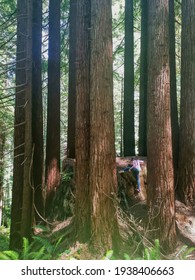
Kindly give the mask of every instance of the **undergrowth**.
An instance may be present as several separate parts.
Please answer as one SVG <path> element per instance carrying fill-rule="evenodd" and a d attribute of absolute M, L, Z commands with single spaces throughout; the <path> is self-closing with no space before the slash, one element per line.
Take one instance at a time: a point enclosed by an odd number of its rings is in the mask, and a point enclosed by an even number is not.
<path fill-rule="evenodd" d="M 82 259 L 81 256 L 83 257 L 82 250 L 82 243 L 75 251 L 71 248 L 62 251 L 61 245 L 62 237 L 54 244 L 51 244 L 49 240 L 42 237 L 36 236 L 33 238 L 33 242 L 30 243 L 26 238 L 23 238 L 23 246 L 21 252 L 10 250 L 6 250 L 0 251 L 0 260 L 57 260 L 61 259 L 68 260 L 78 260 Z M 162 259 L 160 249 L 159 241 L 155 239 L 155 242 L 153 246 L 145 248 L 144 249 L 141 256 L 131 257 L 131 253 L 124 253 L 120 260 L 158 260 Z M 189 258 L 191 253 L 195 252 L 195 248 L 188 248 L 187 246 L 183 246 L 180 250 L 175 257 L 175 259 L 185 260 Z M 109 250 L 99 259 L 104 260 L 116 260 L 119 258 L 115 254 L 113 250 Z"/>
<path fill-rule="evenodd" d="M 9 229 L 0 226 L 0 260 L 57 260 L 61 259 L 66 260 L 76 260 L 89 259 L 93 259 L 93 255 L 90 255 L 88 245 L 84 244 L 76 243 L 75 247 L 65 248 L 64 241 L 64 236 L 62 233 L 55 242 L 50 239 L 53 239 L 43 235 L 44 236 L 37 235 L 33 236 L 32 242 L 25 238 L 23 238 L 23 245 L 21 251 L 17 251 L 9 250 Z M 160 244 L 158 239 L 156 239 L 153 244 L 143 246 L 141 251 L 137 252 L 137 254 L 134 253 L 131 246 L 126 247 L 126 251 L 117 255 L 113 250 L 109 250 L 101 257 L 98 259 L 105 260 L 159 260 L 164 259 L 164 255 L 161 253 Z M 166 259 L 186 260 L 191 258 L 190 257 L 195 254 L 195 248 L 184 245 L 185 246 L 181 246 L 177 253 Z"/>

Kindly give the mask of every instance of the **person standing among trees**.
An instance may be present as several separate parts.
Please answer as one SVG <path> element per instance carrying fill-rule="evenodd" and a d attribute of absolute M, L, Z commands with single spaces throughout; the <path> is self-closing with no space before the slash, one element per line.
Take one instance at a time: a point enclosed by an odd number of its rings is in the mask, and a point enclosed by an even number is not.
<path fill-rule="evenodd" d="M 131 158 L 130 162 L 127 167 L 120 171 L 119 173 L 121 173 L 131 171 L 136 181 L 137 186 L 135 188 L 135 192 L 138 193 L 139 193 L 141 189 L 140 182 L 140 176 L 139 176 L 141 169 L 142 164 L 143 166 L 144 161 L 132 158 Z"/>

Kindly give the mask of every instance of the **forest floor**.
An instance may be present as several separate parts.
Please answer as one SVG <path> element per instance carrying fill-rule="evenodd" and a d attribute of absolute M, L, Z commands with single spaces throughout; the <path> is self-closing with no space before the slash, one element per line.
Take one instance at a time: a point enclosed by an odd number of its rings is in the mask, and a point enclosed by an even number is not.
<path fill-rule="evenodd" d="M 153 244 L 148 237 L 148 232 L 146 223 L 147 219 L 147 163 L 146 158 L 138 158 L 145 162 L 141 172 L 140 171 L 141 191 L 139 194 L 135 194 L 132 182 L 133 178 L 129 171 L 121 174 L 117 172 L 118 180 L 119 194 L 118 194 L 121 207 L 119 211 L 119 223 L 121 235 L 125 244 L 124 248 L 127 250 L 128 246 L 132 249 L 129 255 L 130 260 L 139 257 L 139 251 L 143 251 L 145 247 L 150 249 Z M 175 202 L 177 235 L 177 246 L 174 253 L 167 255 L 161 254 L 162 259 L 195 259 L 195 209 L 191 207 L 188 207 L 182 203 L 176 200 Z M 81 259 L 97 259 L 101 257 L 91 254 L 87 244 L 81 244 L 77 242 L 72 244 L 71 251 L 67 254 L 63 254 L 61 258 L 64 259 L 68 259 L 71 257 Z M 69 218 L 60 223 L 56 223 L 52 230 L 52 235 L 59 236 L 59 233 L 65 230 L 67 235 L 71 235 L 71 220 L 73 219 Z M 128 165 L 129 158 L 122 158 L 116 157 L 117 169 L 119 171 Z M 73 167 L 72 172 L 74 174 L 74 161 L 68 160 L 65 169 Z M 74 180 L 71 184 L 72 192 L 74 192 Z M 121 255 L 128 254 L 128 251 L 123 251 Z M 68 200 L 70 200 L 70 195 L 68 195 Z"/>
<path fill-rule="evenodd" d="M 187 206 L 181 202 L 175 199 L 176 223 L 177 235 L 178 239 L 178 243 L 177 250 L 181 250 L 183 246 L 195 247 L 195 207 Z M 145 220 L 147 217 L 147 159 L 143 157 L 139 159 L 144 161 L 144 165 L 141 172 L 140 171 L 141 192 L 135 195 L 132 186 L 128 183 L 128 179 L 126 179 L 127 175 L 125 175 L 125 183 L 126 193 L 129 199 L 129 213 L 133 214 L 135 218 Z M 116 158 L 117 166 L 118 171 L 124 168 L 128 164 L 129 158 Z M 191 255 L 191 259 L 195 259 L 195 250 Z M 119 177 L 118 177 L 119 185 L 121 180 Z M 120 175 L 124 176 L 123 173 Z"/>

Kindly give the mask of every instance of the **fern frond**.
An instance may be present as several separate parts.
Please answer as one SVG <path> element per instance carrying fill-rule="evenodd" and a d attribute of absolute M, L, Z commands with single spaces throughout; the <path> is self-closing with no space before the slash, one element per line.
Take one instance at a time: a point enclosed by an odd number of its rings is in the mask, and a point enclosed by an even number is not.
<path fill-rule="evenodd" d="M 23 245 L 22 249 L 21 258 L 23 260 L 28 260 L 29 256 L 30 247 L 31 247 L 29 243 L 29 240 L 27 238 L 23 237 Z"/>
<path fill-rule="evenodd" d="M 34 236 L 33 239 L 41 244 L 49 254 L 52 254 L 53 252 L 53 246 L 49 241 L 48 239 L 37 236 Z"/>
<path fill-rule="evenodd" d="M 0 252 L 0 260 L 19 260 L 19 254 L 15 251 L 13 251 L 9 250 L 11 251 L 6 251 Z"/>
<path fill-rule="evenodd" d="M 31 252 L 29 255 L 29 258 L 32 260 L 49 260 L 51 258 L 50 254 L 45 253 L 45 247 L 41 247 L 39 251 L 35 252 Z"/>

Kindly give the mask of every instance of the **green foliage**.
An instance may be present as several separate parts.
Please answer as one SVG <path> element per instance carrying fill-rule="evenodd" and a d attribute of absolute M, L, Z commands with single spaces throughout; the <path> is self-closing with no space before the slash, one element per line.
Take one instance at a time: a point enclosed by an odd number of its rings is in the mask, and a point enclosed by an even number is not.
<path fill-rule="evenodd" d="M 60 251 L 62 251 L 61 244 L 61 243 L 63 236 L 59 238 L 57 242 L 53 244 L 50 242 L 48 238 L 38 237 L 40 236 L 34 236 L 32 242 L 30 243 L 28 239 L 24 238 L 23 239 L 23 246 L 21 252 L 9 250 L 5 250 L 0 252 L 0 260 L 49 260 L 56 259 L 60 256 Z"/>
<path fill-rule="evenodd" d="M 129 260 L 159 260 L 161 259 L 161 255 L 160 248 L 159 240 L 155 240 L 154 244 L 155 245 L 148 248 L 148 247 L 143 249 L 143 255 L 137 254 L 135 257 L 133 253 L 133 257 L 132 258 L 131 253 L 124 253 L 122 258 L 120 259 Z M 113 250 L 108 250 L 105 255 L 102 259 L 103 260 L 111 260 L 118 259 L 115 255 Z"/>
<path fill-rule="evenodd" d="M 2 226 L 0 226 L 0 251 L 3 251 L 8 249 L 9 247 L 9 229 Z"/>
<path fill-rule="evenodd" d="M 50 239 L 43 238 L 38 236 L 34 236 L 33 238 L 36 243 L 38 243 L 42 245 L 41 249 L 42 248 L 44 248 L 46 253 L 50 260 L 51 259 L 56 258 L 59 256 L 61 249 L 62 251 L 61 245 L 61 241 L 62 243 L 63 236 L 62 236 L 58 239 L 56 243 L 52 244 L 49 240 Z"/>
<path fill-rule="evenodd" d="M 158 239 L 156 239 L 155 242 L 154 247 L 146 248 L 144 250 L 143 259 L 146 260 L 159 260 L 161 259 L 160 244 Z"/>
<path fill-rule="evenodd" d="M 19 253 L 15 251 L 13 251 L 9 250 L 11 251 L 6 251 L 0 252 L 0 260 L 19 260 Z"/>
<path fill-rule="evenodd" d="M 103 260 L 114 260 L 115 259 L 114 255 L 114 251 L 112 250 L 108 250 L 105 255 L 102 259 Z"/>
<path fill-rule="evenodd" d="M 179 251 L 176 256 L 178 258 L 181 260 L 186 260 L 190 258 L 191 254 L 191 253 L 195 253 L 195 247 L 193 247 L 189 248 L 188 246 L 184 245 Z"/>

